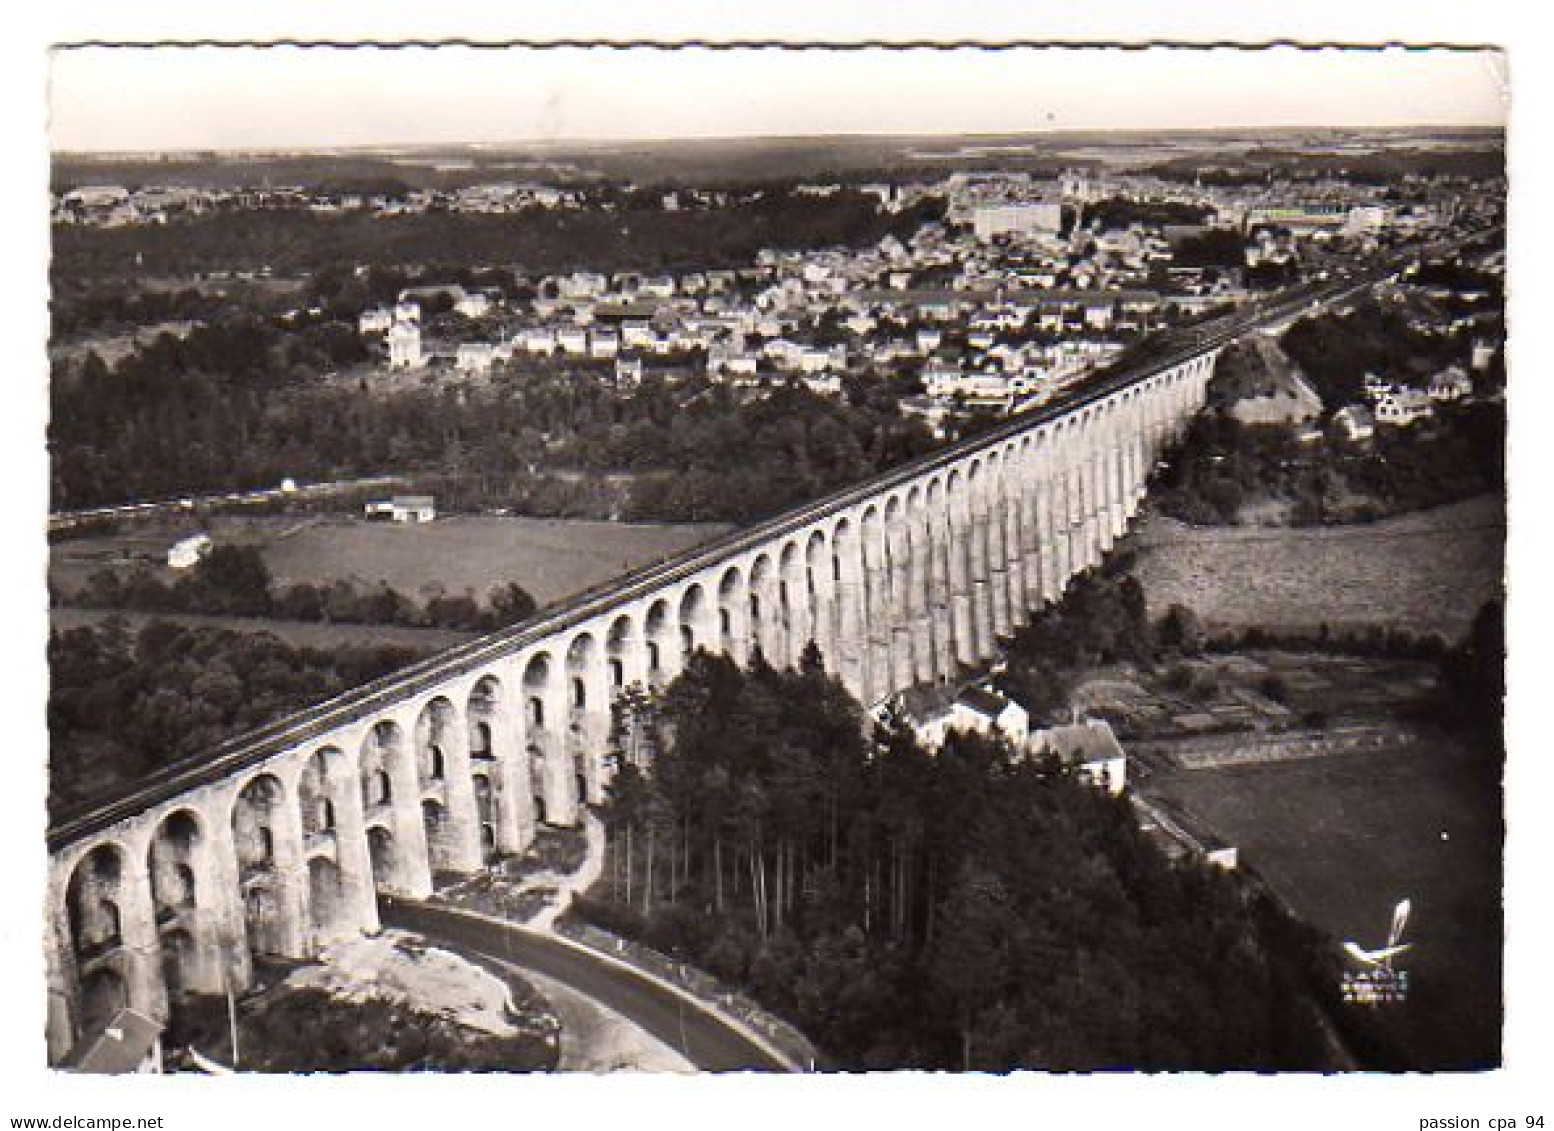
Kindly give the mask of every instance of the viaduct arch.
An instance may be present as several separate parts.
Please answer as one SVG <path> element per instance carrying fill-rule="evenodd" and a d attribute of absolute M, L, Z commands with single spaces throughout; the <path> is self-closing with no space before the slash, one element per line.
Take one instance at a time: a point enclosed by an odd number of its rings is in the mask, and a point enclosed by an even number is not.
<path fill-rule="evenodd" d="M 574 825 L 582 804 L 601 801 L 618 737 L 611 707 L 627 689 L 664 686 L 698 646 L 745 660 L 757 648 L 778 665 L 793 665 L 810 640 L 853 693 L 867 702 L 917 682 L 946 679 L 991 657 L 998 642 L 1109 550 L 1139 506 L 1150 468 L 1199 408 L 1228 330 L 1168 359 L 1099 380 L 985 434 L 576 597 L 524 623 L 450 651 L 227 743 L 207 757 L 166 769 L 118 802 L 67 815 L 51 830 L 45 930 L 51 1060 L 60 1060 L 87 1029 L 123 1004 L 164 1019 L 180 994 L 246 987 L 255 957 L 306 958 L 334 939 L 378 929 L 377 892 L 424 898 L 439 875 L 463 874 L 528 845 L 538 824 Z"/>

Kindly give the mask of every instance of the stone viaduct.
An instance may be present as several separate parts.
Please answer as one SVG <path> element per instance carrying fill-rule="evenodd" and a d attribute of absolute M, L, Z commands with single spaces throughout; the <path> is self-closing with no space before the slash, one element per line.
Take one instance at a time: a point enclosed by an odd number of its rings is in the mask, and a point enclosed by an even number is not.
<path fill-rule="evenodd" d="M 619 750 L 611 705 L 624 688 L 665 685 L 695 647 L 746 659 L 757 647 L 776 665 L 793 665 L 807 641 L 864 703 L 923 681 L 944 680 L 993 656 L 997 642 L 1062 593 L 1070 579 L 1098 562 L 1137 511 L 1150 469 L 1204 401 L 1215 359 L 1224 343 L 1275 313 L 1266 310 L 1191 333 L 1174 354 L 1093 381 L 973 439 L 580 595 L 513 628 L 464 645 L 234 740 L 203 758 L 169 767 L 117 802 L 62 817 L 51 830 L 45 930 L 49 1057 L 58 1061 L 86 1031 L 126 1004 L 163 1019 L 178 995 L 247 987 L 256 955 L 306 959 L 330 941 L 378 929 L 377 892 L 425 898 L 440 878 L 477 871 L 494 858 L 524 850 L 539 824 L 572 825 L 582 802 L 599 802 Z"/>

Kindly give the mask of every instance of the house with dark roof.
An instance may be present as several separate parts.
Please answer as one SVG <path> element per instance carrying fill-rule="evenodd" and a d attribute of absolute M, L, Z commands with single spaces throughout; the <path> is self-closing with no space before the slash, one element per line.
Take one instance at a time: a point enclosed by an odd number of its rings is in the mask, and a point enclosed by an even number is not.
<path fill-rule="evenodd" d="M 162 1026 L 152 1018 L 134 1009 L 122 1008 L 97 1033 L 81 1041 L 63 1065 L 67 1070 L 79 1073 L 104 1075 L 109 1074 L 161 1073 L 163 1069 L 161 1042 Z"/>
<path fill-rule="evenodd" d="M 1017 747 L 1023 747 L 1029 736 L 1029 715 L 1025 708 L 986 687 L 973 685 L 952 698 L 946 694 L 902 696 L 902 705 L 915 732 L 924 745 L 934 749 L 941 746 L 950 730 L 971 731 L 987 735 L 1000 734 Z"/>
<path fill-rule="evenodd" d="M 1106 720 L 1094 719 L 1039 731 L 1030 736 L 1028 747 L 1033 756 L 1053 755 L 1101 788 L 1115 794 L 1121 794 L 1126 786 L 1126 755 Z"/>

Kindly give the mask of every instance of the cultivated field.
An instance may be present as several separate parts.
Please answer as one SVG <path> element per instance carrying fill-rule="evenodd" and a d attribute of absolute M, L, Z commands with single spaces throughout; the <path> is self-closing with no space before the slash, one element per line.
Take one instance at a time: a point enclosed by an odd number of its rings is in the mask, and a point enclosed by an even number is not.
<path fill-rule="evenodd" d="M 263 544 L 265 559 L 280 584 L 354 577 L 375 583 L 380 580 L 413 595 L 429 584 L 439 584 L 452 594 L 468 590 L 481 599 L 494 584 L 516 580 L 543 606 L 710 539 L 729 528 L 721 525 L 632 525 L 598 521 L 458 516 L 417 527 L 339 519 L 320 520 L 290 531 L 268 523 L 240 522 Z"/>
<path fill-rule="evenodd" d="M 1333 628 L 1378 624 L 1459 638 L 1483 603 L 1500 593 L 1503 565 L 1505 518 L 1503 502 L 1488 497 L 1371 524 L 1318 528 L 1193 527 L 1155 515 L 1148 519 L 1133 544 L 1138 552 L 1137 574 L 1155 616 L 1176 602 L 1192 608 L 1212 626 L 1310 629 L 1324 622 Z"/>
<path fill-rule="evenodd" d="M 1307 727 L 1363 727 L 1410 713 L 1432 694 L 1438 683 L 1435 664 L 1427 661 L 1405 661 L 1312 653 L 1259 650 L 1224 655 L 1209 654 L 1152 671 L 1125 664 L 1095 671 L 1075 687 L 1069 700 L 1088 714 L 1106 718 L 1121 737 L 1133 742 L 1175 742 L 1210 735 L 1280 732 Z M 1172 673 L 1191 672 L 1192 686 L 1172 686 Z"/>
<path fill-rule="evenodd" d="M 1413 915 L 1404 940 L 1416 945 L 1400 965 L 1409 975 L 1411 1000 L 1387 1019 L 1414 1060 L 1446 1068 L 1488 1064 L 1498 1055 L 1501 858 L 1501 803 L 1493 778 L 1472 764 L 1484 755 L 1440 736 L 1424 736 L 1409 748 L 1189 771 L 1158 761 L 1143 786 L 1146 793 L 1175 803 L 1196 825 L 1239 847 L 1242 864 L 1255 869 L 1303 918 L 1335 937 L 1373 948 L 1384 943 L 1394 903 L 1405 897 L 1413 900 Z"/>
<path fill-rule="evenodd" d="M 405 526 L 340 517 L 232 517 L 213 518 L 210 528 L 214 540 L 258 545 L 278 585 L 352 578 L 373 586 L 381 581 L 414 598 L 437 586 L 452 595 L 467 591 L 481 601 L 497 583 L 517 582 L 543 606 L 708 540 L 730 528 L 719 524 L 657 525 L 514 517 L 452 516 L 422 526 Z M 122 534 L 69 541 L 52 547 L 50 577 L 57 588 L 71 592 L 98 569 L 128 565 L 135 561 L 162 563 L 167 548 L 187 530 L 137 528 Z M 165 578 L 177 576 L 162 567 Z"/>

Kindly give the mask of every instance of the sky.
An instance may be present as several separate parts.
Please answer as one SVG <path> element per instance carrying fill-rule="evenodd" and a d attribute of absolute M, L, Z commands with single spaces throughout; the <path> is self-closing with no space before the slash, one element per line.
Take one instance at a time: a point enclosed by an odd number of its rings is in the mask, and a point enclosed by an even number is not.
<path fill-rule="evenodd" d="M 49 146 L 56 151 L 223 149 L 584 139 L 918 133 L 1022 132 L 1041 129 L 1448 125 L 1504 125 L 1506 112 L 1504 56 L 1495 52 L 1298 50 L 1069 50 L 861 52 L 531 50 L 263 48 L 80 48 L 54 52 L 49 74 Z"/>

